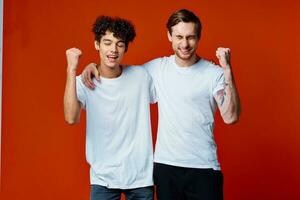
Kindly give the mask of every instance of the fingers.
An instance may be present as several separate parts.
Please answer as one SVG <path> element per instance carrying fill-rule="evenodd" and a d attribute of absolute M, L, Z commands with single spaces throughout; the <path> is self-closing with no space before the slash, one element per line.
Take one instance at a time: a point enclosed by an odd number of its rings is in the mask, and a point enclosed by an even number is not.
<path fill-rule="evenodd" d="M 219 47 L 216 51 L 216 57 L 218 58 L 220 66 L 226 69 L 229 68 L 230 68 L 230 49 L 228 48 Z"/>
<path fill-rule="evenodd" d="M 86 76 L 85 77 L 87 81 L 88 84 L 93 87 L 94 90 L 95 86 L 95 85 L 93 81 L 93 74 L 92 76 L 93 72 L 92 70 L 88 68 L 86 71 Z"/>
<path fill-rule="evenodd" d="M 88 80 L 88 74 L 86 70 L 84 70 L 81 75 L 81 80 L 83 84 L 87 87 L 92 90 L 95 88 L 95 84 L 91 81 Z"/>
<path fill-rule="evenodd" d="M 69 56 L 80 57 L 82 54 L 81 50 L 77 48 L 71 48 L 66 50 L 66 55 Z"/>
<path fill-rule="evenodd" d="M 96 86 L 93 81 L 93 77 L 96 77 L 98 81 L 99 79 L 100 81 L 99 73 L 96 67 L 96 64 L 94 63 L 92 63 L 87 66 L 86 67 L 82 73 L 81 78 L 84 85 L 90 89 L 94 89 Z"/>
<path fill-rule="evenodd" d="M 78 65 L 79 59 L 82 54 L 81 50 L 77 48 L 71 48 L 67 50 L 66 51 L 66 55 L 67 59 L 68 69 L 75 70 L 76 70 L 76 69 Z"/>
<path fill-rule="evenodd" d="M 100 76 L 99 72 L 97 68 L 97 64 L 94 69 L 93 67 L 94 70 L 93 71 L 94 77 L 95 75 L 96 80 L 100 81 Z"/>
<path fill-rule="evenodd" d="M 230 55 L 230 49 L 228 48 L 219 47 L 216 51 L 216 57 L 219 59 L 223 57 L 228 57 L 229 59 Z"/>
<path fill-rule="evenodd" d="M 214 65 L 216 65 L 216 64 L 213 60 L 209 60 L 210 63 Z"/>

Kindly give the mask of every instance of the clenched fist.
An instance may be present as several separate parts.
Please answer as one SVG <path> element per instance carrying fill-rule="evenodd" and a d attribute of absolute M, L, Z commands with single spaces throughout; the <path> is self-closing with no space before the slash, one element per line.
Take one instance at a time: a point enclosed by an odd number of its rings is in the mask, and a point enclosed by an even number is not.
<path fill-rule="evenodd" d="M 228 48 L 219 47 L 216 51 L 216 57 L 218 58 L 220 66 L 225 69 L 230 68 L 230 49 Z"/>
<path fill-rule="evenodd" d="M 79 62 L 79 59 L 82 54 L 81 50 L 80 50 L 77 48 L 71 48 L 67 50 L 66 49 L 66 54 L 67 60 L 68 70 L 76 70 Z"/>

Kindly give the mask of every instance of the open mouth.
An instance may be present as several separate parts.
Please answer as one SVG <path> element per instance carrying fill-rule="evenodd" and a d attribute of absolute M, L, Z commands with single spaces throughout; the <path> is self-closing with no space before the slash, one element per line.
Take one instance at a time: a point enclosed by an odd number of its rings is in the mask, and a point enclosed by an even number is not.
<path fill-rule="evenodd" d="M 179 49 L 180 51 L 183 55 L 187 55 L 190 54 L 191 50 L 189 49 Z"/>
<path fill-rule="evenodd" d="M 110 62 L 116 62 L 118 58 L 118 55 L 108 55 L 107 57 Z"/>

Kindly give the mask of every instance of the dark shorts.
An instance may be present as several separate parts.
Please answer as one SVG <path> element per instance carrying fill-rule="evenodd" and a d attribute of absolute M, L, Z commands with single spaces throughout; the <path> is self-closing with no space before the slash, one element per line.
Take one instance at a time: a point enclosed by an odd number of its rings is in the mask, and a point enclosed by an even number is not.
<path fill-rule="evenodd" d="M 179 167 L 158 163 L 154 163 L 154 181 L 156 188 L 157 200 L 223 200 L 223 176 L 222 172 L 218 170 Z"/>
<path fill-rule="evenodd" d="M 154 199 L 154 195 L 153 186 L 139 188 L 131 189 L 110 189 L 106 187 L 99 185 L 91 185 L 90 200 L 119 200 L 121 199 L 121 195 L 122 193 L 126 196 L 126 200 L 152 200 Z"/>

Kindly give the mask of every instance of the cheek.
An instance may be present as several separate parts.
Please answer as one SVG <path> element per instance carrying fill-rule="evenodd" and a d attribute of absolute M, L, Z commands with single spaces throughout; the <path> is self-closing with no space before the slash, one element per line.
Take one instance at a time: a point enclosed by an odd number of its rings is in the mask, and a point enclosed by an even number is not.
<path fill-rule="evenodd" d="M 104 46 L 100 46 L 99 52 L 102 54 L 106 53 L 105 52 L 105 47 Z"/>
<path fill-rule="evenodd" d="M 104 50 L 102 49 L 100 49 L 99 52 L 100 58 L 102 59 L 106 58 L 106 54 Z"/>
<path fill-rule="evenodd" d="M 190 41 L 189 44 L 190 47 L 195 48 L 197 47 L 197 42 L 193 41 Z"/>
<path fill-rule="evenodd" d="M 124 56 L 124 53 L 120 54 L 119 55 L 119 59 L 117 60 L 122 60 Z"/>
<path fill-rule="evenodd" d="M 122 58 L 124 56 L 125 52 L 125 48 L 120 48 L 119 51 L 119 57 Z"/>
<path fill-rule="evenodd" d="M 178 47 L 180 42 L 173 40 L 172 43 L 172 47 L 175 49 Z"/>

